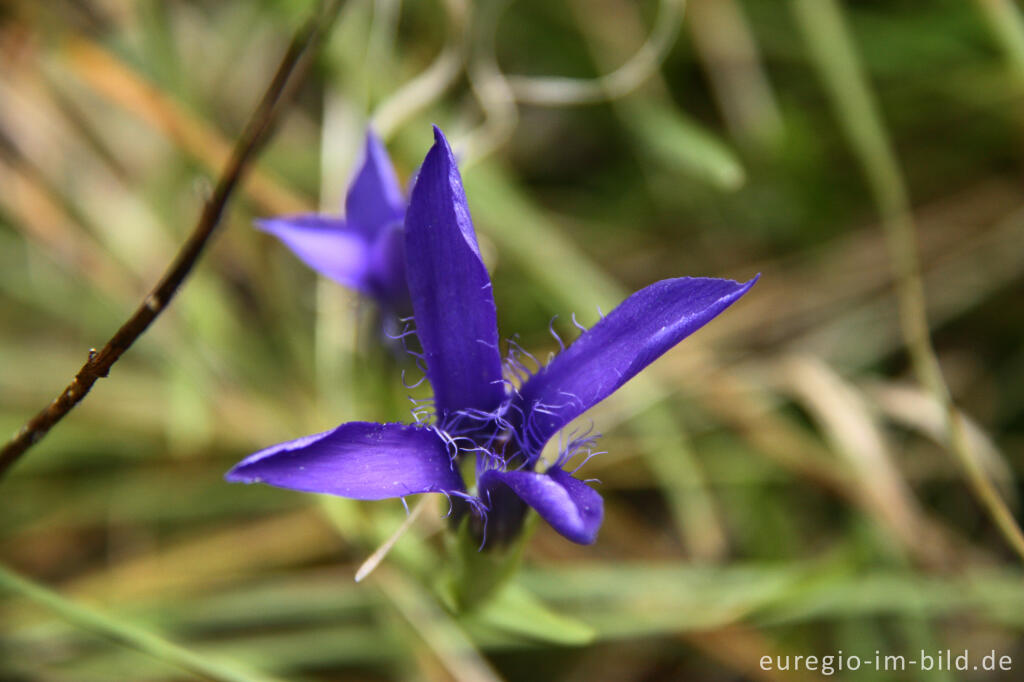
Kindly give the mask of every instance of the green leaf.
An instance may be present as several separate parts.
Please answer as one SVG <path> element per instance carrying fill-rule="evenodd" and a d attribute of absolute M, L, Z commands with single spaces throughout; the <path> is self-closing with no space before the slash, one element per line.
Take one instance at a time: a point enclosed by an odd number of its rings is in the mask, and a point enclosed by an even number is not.
<path fill-rule="evenodd" d="M 521 585 L 513 582 L 508 583 L 480 608 L 466 618 L 469 631 L 475 631 L 480 626 L 495 628 L 501 631 L 549 643 L 565 645 L 584 645 L 593 641 L 598 633 L 583 621 L 556 612 Z"/>

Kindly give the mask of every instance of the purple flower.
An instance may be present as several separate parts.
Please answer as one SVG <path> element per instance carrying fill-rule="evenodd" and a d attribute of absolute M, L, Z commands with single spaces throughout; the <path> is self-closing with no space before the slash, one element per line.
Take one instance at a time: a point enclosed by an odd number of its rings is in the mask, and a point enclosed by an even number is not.
<path fill-rule="evenodd" d="M 589 446 L 593 438 L 571 438 L 552 465 L 538 471 L 544 445 L 572 420 L 612 393 L 654 360 L 744 295 L 757 279 L 742 284 L 729 280 L 701 278 L 665 279 L 636 292 L 542 368 L 532 373 L 520 360 L 524 355 L 516 345 L 502 367 L 490 277 L 482 261 L 455 159 L 441 131 L 435 128 L 435 144 L 427 155 L 413 190 L 405 221 L 406 268 L 418 339 L 434 394 L 432 420 L 416 409 L 417 424 L 348 422 L 330 431 L 277 445 L 249 456 L 227 474 L 228 481 L 265 483 L 281 487 L 369 500 L 431 492 L 446 494 L 460 513 L 469 512 L 478 538 L 495 545 L 516 536 L 529 506 L 570 541 L 586 544 L 594 542 L 603 517 L 603 500 L 594 489 L 565 469 L 571 457 Z M 476 490 L 466 486 L 459 465 L 470 456 L 475 460 Z"/>
<path fill-rule="evenodd" d="M 257 220 L 257 226 L 280 239 L 305 263 L 319 273 L 376 300 L 382 307 L 390 311 L 405 310 L 408 306 L 402 227 L 406 206 L 396 175 L 383 144 L 371 131 L 367 131 L 364 156 L 348 190 L 345 202 L 345 219 L 311 213 Z"/>

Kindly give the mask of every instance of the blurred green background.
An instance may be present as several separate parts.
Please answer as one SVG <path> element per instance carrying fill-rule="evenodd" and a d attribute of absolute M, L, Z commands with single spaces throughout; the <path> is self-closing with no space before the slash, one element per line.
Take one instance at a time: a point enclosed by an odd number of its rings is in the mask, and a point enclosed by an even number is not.
<path fill-rule="evenodd" d="M 761 656 L 856 654 L 864 658 L 950 649 L 1012 656 L 1015 672 L 859 671 L 837 679 L 1018 679 L 1024 663 L 1024 574 L 1018 554 L 987 511 L 998 495 L 1017 515 L 1024 459 L 1024 207 L 1024 27 L 1018 6 L 1007 0 L 868 1 L 780 0 L 425 2 L 350 0 L 344 7 L 298 100 L 229 209 L 223 229 L 169 309 L 85 401 L 0 484 L 0 680 L 294 679 L 299 680 L 816 680 L 818 672 L 763 670 Z M 585 474 L 601 480 L 607 518 L 596 546 L 579 548 L 539 523 L 514 584 L 492 608 L 451 615 L 435 597 L 430 577 L 444 570 L 442 505 L 427 506 L 376 573 L 357 586 L 355 569 L 406 517 L 399 502 L 362 504 L 221 481 L 223 472 L 249 451 L 350 420 L 406 420 L 409 406 L 392 358 L 374 345 L 370 305 L 311 273 L 278 243 L 250 227 L 253 217 L 316 209 L 336 213 L 370 116 L 407 181 L 439 124 L 462 152 L 467 194 L 495 286 L 500 330 L 540 357 L 557 348 L 547 324 L 573 339 L 572 312 L 586 326 L 630 292 L 663 277 L 698 275 L 761 279 L 751 294 L 586 417 L 605 435 Z M 312 3 L 295 1 L 10 0 L 0 5 L 0 433 L 12 433 L 56 394 L 144 297 L 191 228 L 233 143 Z M 964 442 L 950 447 L 944 408 L 909 357 L 901 330 L 921 317 L 912 292 L 923 283 L 935 357 L 963 417 Z M 918 369 L 932 359 L 928 344 L 918 345 Z"/>

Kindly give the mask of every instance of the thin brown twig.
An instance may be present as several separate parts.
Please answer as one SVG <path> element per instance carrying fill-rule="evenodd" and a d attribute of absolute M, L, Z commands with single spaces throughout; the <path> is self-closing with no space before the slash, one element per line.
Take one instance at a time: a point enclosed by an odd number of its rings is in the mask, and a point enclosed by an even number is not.
<path fill-rule="evenodd" d="M 231 195 L 268 139 L 277 121 L 310 68 L 318 45 L 333 23 L 341 7 L 341 0 L 320 3 L 312 16 L 296 32 L 272 80 L 235 145 L 230 158 L 200 216 L 195 227 L 158 283 L 131 316 L 99 351 L 90 349 L 88 359 L 65 389 L 45 408 L 28 421 L 0 451 L 0 480 L 20 458 L 85 397 L 98 379 L 106 377 L 114 364 L 164 310 L 194 266 L 219 224 Z"/>

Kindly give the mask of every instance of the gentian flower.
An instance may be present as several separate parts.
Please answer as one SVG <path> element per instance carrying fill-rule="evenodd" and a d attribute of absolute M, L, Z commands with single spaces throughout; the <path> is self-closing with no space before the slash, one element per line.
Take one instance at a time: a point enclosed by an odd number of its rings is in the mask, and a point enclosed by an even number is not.
<path fill-rule="evenodd" d="M 363 157 L 345 197 L 345 218 L 314 214 L 303 214 L 256 220 L 257 227 L 281 239 L 303 262 L 317 272 L 373 299 L 386 311 L 402 314 L 408 311 L 408 290 L 406 285 L 402 227 L 406 206 L 396 175 L 384 146 L 372 131 L 367 131 Z"/>
<path fill-rule="evenodd" d="M 528 371 L 518 350 L 510 351 L 505 372 L 499 348 L 495 305 L 489 275 L 482 260 L 455 159 L 441 131 L 435 128 L 435 144 L 426 156 L 413 189 L 405 221 L 406 268 L 417 334 L 433 396 L 431 420 L 418 408 L 416 424 L 348 422 L 326 432 L 273 446 L 247 457 L 227 474 L 227 481 L 264 483 L 285 488 L 367 500 L 401 497 L 419 493 L 442 493 L 455 503 L 454 508 L 469 513 L 478 538 L 489 546 L 506 542 L 517 535 L 528 508 L 532 508 L 559 533 L 578 544 L 594 543 L 603 518 L 603 498 L 589 485 L 566 469 L 570 458 L 593 442 L 586 436 L 571 439 L 551 465 L 540 471 L 542 448 L 563 427 L 623 385 L 647 365 L 744 295 L 757 279 L 742 283 L 722 279 L 684 278 L 663 280 L 637 291 L 543 367 Z M 475 469 L 475 488 L 467 486 L 460 469 Z"/>

